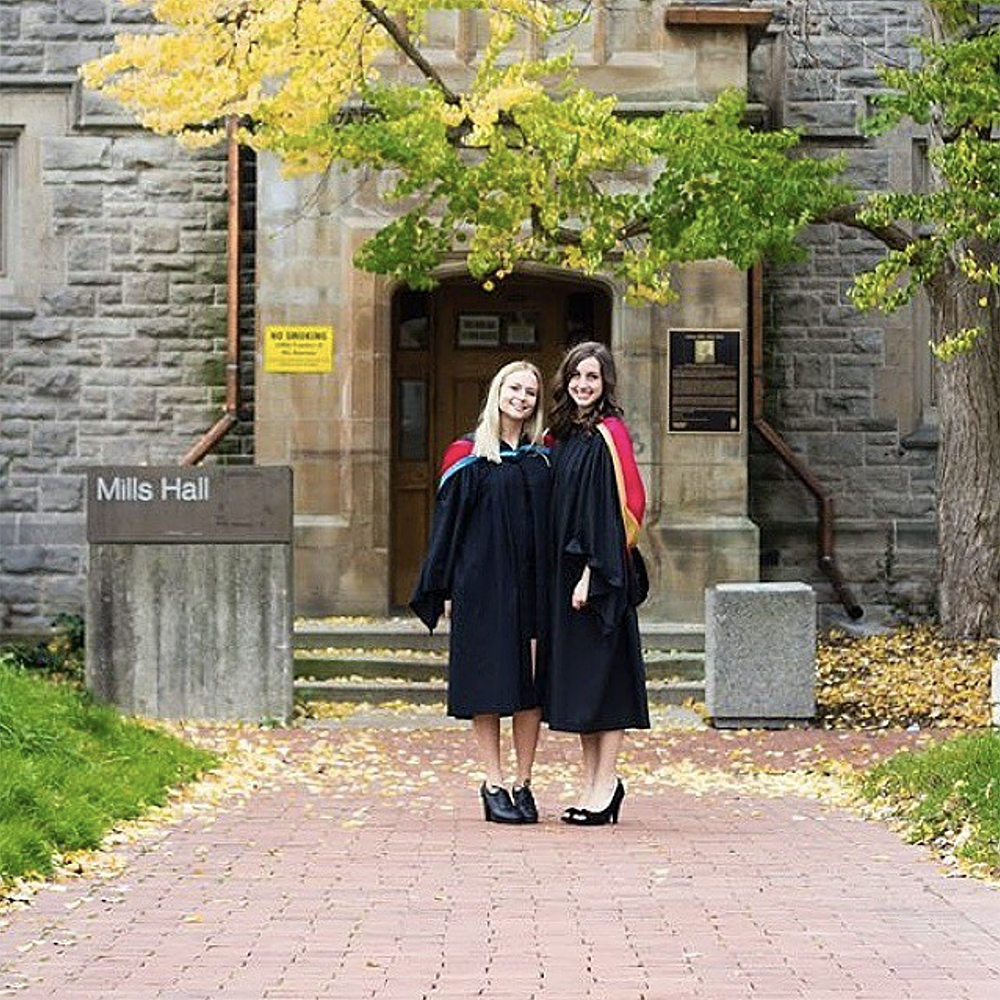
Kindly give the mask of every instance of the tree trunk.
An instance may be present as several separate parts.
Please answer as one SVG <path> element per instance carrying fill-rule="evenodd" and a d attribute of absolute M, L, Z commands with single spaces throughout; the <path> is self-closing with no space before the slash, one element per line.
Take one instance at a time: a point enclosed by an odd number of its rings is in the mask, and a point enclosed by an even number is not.
<path fill-rule="evenodd" d="M 939 537 L 939 601 L 942 626 L 948 636 L 976 638 L 1000 636 L 1000 319 L 994 294 L 988 328 L 971 352 L 938 364 L 940 437 L 937 472 Z M 977 307 L 975 295 L 953 279 L 929 290 L 936 309 L 939 330 L 954 331 L 983 322 L 984 310 Z"/>

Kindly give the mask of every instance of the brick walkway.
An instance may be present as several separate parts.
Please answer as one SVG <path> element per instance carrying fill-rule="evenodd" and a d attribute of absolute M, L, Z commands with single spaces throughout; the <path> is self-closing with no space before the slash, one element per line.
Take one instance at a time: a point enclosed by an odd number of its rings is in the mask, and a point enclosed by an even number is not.
<path fill-rule="evenodd" d="M 751 757 L 785 769 L 828 754 L 851 758 L 881 755 L 907 739 L 903 735 L 875 738 L 816 732 L 748 735 L 655 732 L 634 740 L 625 765 L 630 789 L 618 828 L 574 829 L 557 822 L 576 742 L 570 737 L 546 735 L 536 784 L 544 819 L 538 827 L 505 828 L 481 822 L 467 732 L 453 729 L 316 729 L 262 734 L 269 756 L 252 795 L 244 791 L 123 848 L 124 866 L 111 878 L 88 876 L 43 889 L 26 908 L 5 917 L 0 995 L 57 1000 L 310 1000 L 316 998 L 407 1000 L 526 1000 L 530 998 L 633 1000 L 832 998 L 979 1000 L 1000 996 L 1000 891 L 979 882 L 945 876 L 922 848 L 907 846 L 883 826 L 804 798 L 760 796 L 733 788 L 671 784 L 688 761 L 737 763 Z"/>

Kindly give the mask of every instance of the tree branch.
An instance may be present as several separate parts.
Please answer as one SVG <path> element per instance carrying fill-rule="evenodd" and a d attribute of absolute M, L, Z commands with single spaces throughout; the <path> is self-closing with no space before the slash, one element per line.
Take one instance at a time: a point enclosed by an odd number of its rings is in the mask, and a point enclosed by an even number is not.
<path fill-rule="evenodd" d="M 641 216 L 634 219 L 623 228 L 620 234 L 620 239 L 624 241 L 641 236 L 648 235 L 650 228 L 649 219 L 644 216 Z"/>
<path fill-rule="evenodd" d="M 531 211 L 531 225 L 533 230 L 544 234 L 547 239 L 559 246 L 580 245 L 580 235 L 577 231 L 564 227 L 550 228 L 543 224 L 538 206 L 532 204 Z"/>
<path fill-rule="evenodd" d="M 816 224 L 836 223 L 863 231 L 881 241 L 891 250 L 903 250 L 914 242 L 914 237 L 903 228 L 894 224 L 883 227 L 862 222 L 857 215 L 862 207 L 859 202 L 848 205 L 834 207 L 813 220 Z"/>
<path fill-rule="evenodd" d="M 361 6 L 389 35 L 400 50 L 442 94 L 449 105 L 460 105 L 460 99 L 447 85 L 443 79 L 412 42 L 410 38 L 388 14 L 371 0 L 360 0 Z"/>

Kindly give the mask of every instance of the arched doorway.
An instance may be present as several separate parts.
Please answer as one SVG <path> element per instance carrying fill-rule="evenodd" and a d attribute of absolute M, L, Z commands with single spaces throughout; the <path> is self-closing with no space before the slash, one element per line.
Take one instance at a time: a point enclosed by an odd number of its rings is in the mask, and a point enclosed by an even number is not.
<path fill-rule="evenodd" d="M 408 602 L 427 543 L 440 458 L 448 443 L 473 429 L 492 375 L 504 363 L 526 357 L 538 366 L 546 380 L 551 378 L 567 346 L 588 338 L 610 343 L 612 298 L 599 282 L 518 274 L 502 281 L 494 291 L 487 291 L 469 277 L 448 278 L 430 293 L 400 289 L 394 294 L 392 314 L 392 411 L 390 599 L 393 606 L 402 607 Z"/>

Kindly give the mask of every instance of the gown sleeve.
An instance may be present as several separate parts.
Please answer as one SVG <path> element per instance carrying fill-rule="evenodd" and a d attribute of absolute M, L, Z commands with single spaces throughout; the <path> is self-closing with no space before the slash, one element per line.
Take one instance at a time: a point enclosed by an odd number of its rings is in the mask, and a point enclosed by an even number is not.
<path fill-rule="evenodd" d="M 578 471 L 576 503 L 572 505 L 573 526 L 560 534 L 567 539 L 565 549 L 568 554 L 582 557 L 591 570 L 588 606 L 598 618 L 603 634 L 610 635 L 618 627 L 628 605 L 625 546 L 625 537 L 613 463 L 603 439 L 594 434 Z"/>
<path fill-rule="evenodd" d="M 431 632 L 435 629 L 444 609 L 444 603 L 452 597 L 456 559 L 476 497 L 475 478 L 467 468 L 458 471 L 443 482 L 437 494 L 430 541 L 409 606 Z"/>

